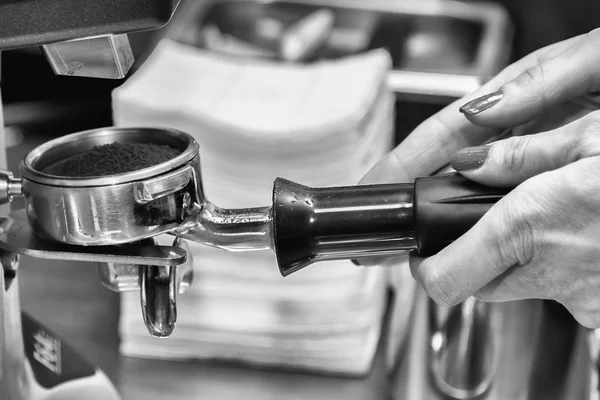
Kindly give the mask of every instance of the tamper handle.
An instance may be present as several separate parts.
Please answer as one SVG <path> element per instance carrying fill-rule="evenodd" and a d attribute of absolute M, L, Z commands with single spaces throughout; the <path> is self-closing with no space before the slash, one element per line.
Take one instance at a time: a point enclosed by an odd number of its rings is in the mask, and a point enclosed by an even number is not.
<path fill-rule="evenodd" d="M 414 204 L 415 228 L 418 253 L 422 256 L 429 256 L 435 254 L 468 231 L 498 201 L 508 193 L 509 189 L 488 187 L 472 181 L 456 173 L 445 174 L 415 179 L 414 196 Z"/>
<path fill-rule="evenodd" d="M 416 246 L 413 229 L 413 184 L 400 184 L 315 188 L 304 186 L 284 179 L 278 178 L 275 182 L 273 194 L 273 243 L 281 275 L 286 276 L 318 261 L 361 258 L 362 257 L 396 254 L 413 250 Z"/>
<path fill-rule="evenodd" d="M 311 188 L 280 178 L 275 181 L 273 196 L 273 243 L 281 274 L 285 277 L 317 261 L 351 259 L 402 254 L 416 250 L 423 256 L 434 254 L 465 233 L 499 200 L 506 194 L 508 190 L 482 186 L 455 173 L 417 179 L 414 183 L 320 188 Z"/>

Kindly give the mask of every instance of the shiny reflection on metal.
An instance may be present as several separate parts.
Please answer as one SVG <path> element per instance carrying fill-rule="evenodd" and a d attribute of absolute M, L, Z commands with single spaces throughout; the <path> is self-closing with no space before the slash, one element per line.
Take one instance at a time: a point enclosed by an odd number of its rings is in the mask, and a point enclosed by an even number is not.
<path fill-rule="evenodd" d="M 60 75 L 112 79 L 121 79 L 126 77 L 135 60 L 127 34 L 120 34 L 116 35 L 107 35 L 78 39 L 41 46 L 55 74 Z"/>
<path fill-rule="evenodd" d="M 155 337 L 167 337 L 171 335 L 176 325 L 177 313 L 177 300 L 178 294 L 184 294 L 191 286 L 193 279 L 193 264 L 189 246 L 179 238 L 175 238 L 173 247 L 183 250 L 190 256 L 185 263 L 177 266 L 134 265 L 130 264 L 98 263 L 96 267 L 102 283 L 108 289 L 117 292 L 140 291 L 140 301 L 143 320 L 150 334 Z M 155 246 L 154 239 L 148 239 L 138 245 Z"/>
<path fill-rule="evenodd" d="M 412 209 L 413 207 L 412 203 L 390 203 L 392 204 L 368 205 L 363 206 L 357 205 L 351 208 L 353 212 L 357 212 L 377 210 L 391 210 Z M 315 214 L 337 213 L 342 212 L 348 212 L 348 207 L 329 207 L 322 209 L 315 209 Z"/>
<path fill-rule="evenodd" d="M 319 247 L 319 253 L 314 255 L 312 262 L 330 261 L 334 260 L 355 259 L 367 258 L 383 256 L 396 256 L 409 254 L 417 248 L 416 238 L 409 236 L 372 239 L 374 238 L 362 238 L 358 237 L 338 238 L 331 242 L 321 239 L 317 239 L 317 247 Z"/>
<path fill-rule="evenodd" d="M 194 170 L 191 165 L 187 165 L 180 169 L 142 182 L 136 183 L 134 189 L 134 198 L 137 203 L 141 204 L 145 204 L 174 193 L 185 188 L 194 178 Z"/>
<path fill-rule="evenodd" d="M 144 266 L 140 265 L 107 263 L 98 263 L 96 266 L 97 272 L 104 287 L 115 292 L 127 292 L 140 290 L 141 286 L 141 274 Z M 186 242 L 176 238 L 173 247 L 180 248 L 186 251 L 188 256 L 186 262 L 177 266 L 176 271 L 176 284 L 178 294 L 185 294 L 190 287 L 193 281 L 193 264 L 190 249 Z"/>
<path fill-rule="evenodd" d="M 0 204 L 5 204 L 11 201 L 13 197 L 22 195 L 22 184 L 20 179 L 14 178 L 12 173 L 7 171 L 0 171 Z"/>
<path fill-rule="evenodd" d="M 429 363 L 434 385 L 445 395 L 455 399 L 465 400 L 478 398 L 488 391 L 493 383 L 495 363 L 496 362 L 491 321 L 490 304 L 478 301 L 471 297 L 458 306 L 448 308 L 439 306 L 431 301 L 431 335 Z"/>
<path fill-rule="evenodd" d="M 244 251 L 267 250 L 272 249 L 272 218 L 271 207 L 240 209 L 222 209 L 209 202 L 200 205 L 196 205 L 191 214 L 181 225 L 171 232 L 171 234 L 200 243 L 230 251 Z"/>
<path fill-rule="evenodd" d="M 103 286 L 108 289 L 115 292 L 126 292 L 139 290 L 141 286 L 140 281 L 141 280 L 140 271 L 141 266 L 130 264 L 98 263 L 96 266 L 96 270 Z"/>
<path fill-rule="evenodd" d="M 186 262 L 187 254 L 185 250 L 177 247 L 147 245 L 149 246 L 132 245 L 87 247 L 64 244 L 41 239 L 34 234 L 28 221 L 24 210 L 20 210 L 7 217 L 0 217 L 0 249 L 10 252 L 37 258 L 71 261 L 117 263 L 118 264 L 136 264 L 166 266 L 176 266 Z"/>
<path fill-rule="evenodd" d="M 169 173 L 178 168 L 184 166 L 198 156 L 199 146 L 195 139 L 188 134 L 177 130 L 166 128 L 142 128 L 106 127 L 69 134 L 44 143 L 27 154 L 20 166 L 21 173 L 25 179 L 42 184 L 57 186 L 85 188 L 116 185 L 154 178 L 162 174 Z M 79 154 L 96 146 L 114 143 L 118 142 L 122 144 L 133 143 L 151 143 L 159 145 L 166 145 L 180 150 L 181 154 L 169 161 L 155 166 L 122 174 L 99 177 L 85 178 L 64 177 L 49 175 L 42 172 L 45 168 L 54 163 L 68 157 Z"/>
<path fill-rule="evenodd" d="M 140 299 L 143 318 L 145 324 L 150 334 L 155 337 L 167 337 L 171 335 L 176 325 L 177 315 L 176 301 L 177 293 L 175 271 L 176 267 L 147 266 L 142 267 L 141 282 L 141 294 Z"/>
<path fill-rule="evenodd" d="M 589 330 L 579 325 L 564 307 L 556 302 L 533 299 L 490 304 L 489 312 L 495 363 L 493 381 L 489 390 L 481 396 L 480 400 L 575 400 L 597 400 L 598 389 L 593 387 L 591 370 L 596 366 L 592 363 L 589 344 Z M 447 400 L 448 396 L 441 392 L 432 378 L 430 364 L 432 337 L 432 316 L 431 301 L 423 290 L 418 290 L 414 307 L 416 314 L 410 325 L 409 339 L 399 366 L 391 373 L 393 392 L 389 398 L 396 400 L 412 399 Z M 443 321 L 448 319 L 445 312 L 439 319 Z M 477 376 L 479 371 L 473 371 Z"/>
<path fill-rule="evenodd" d="M 204 199 L 200 179 L 199 145 L 193 138 L 185 133 L 169 129 L 139 128 L 106 128 L 72 134 L 42 144 L 27 155 L 21 164 L 23 187 L 29 218 L 34 229 L 59 242 L 80 245 L 101 246 L 135 242 L 164 233 L 178 226 L 184 220 L 183 212 L 192 202 L 202 204 Z M 52 176 L 41 172 L 48 166 L 57 161 L 97 146 L 114 142 L 125 143 L 151 143 L 170 146 L 181 150 L 181 154 L 169 161 L 155 166 L 123 174 L 93 178 L 73 178 Z"/>
<path fill-rule="evenodd" d="M 0 250 L 0 261 L 3 267 L 4 273 L 10 272 L 14 273 L 18 268 L 20 260 L 20 254 L 14 253 L 4 250 Z"/>

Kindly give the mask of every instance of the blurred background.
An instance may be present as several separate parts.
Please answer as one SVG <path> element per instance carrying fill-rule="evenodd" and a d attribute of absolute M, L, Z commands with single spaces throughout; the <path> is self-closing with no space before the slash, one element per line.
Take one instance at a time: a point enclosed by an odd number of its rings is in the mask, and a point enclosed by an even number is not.
<path fill-rule="evenodd" d="M 171 22 L 162 29 L 128 35 L 136 60 L 130 76 L 139 72 L 139 80 L 107 80 L 55 75 L 39 47 L 2 52 L 0 69 L 9 169 L 16 172 L 23 155 L 42 142 L 72 132 L 115 124 L 128 125 L 145 122 L 190 129 L 206 142 L 208 196 L 225 202 L 251 190 L 247 187 L 266 187 L 273 177 L 260 172 L 282 162 L 275 156 L 255 171 L 249 167 L 246 181 L 225 162 L 236 151 L 213 142 L 204 130 L 226 136 L 236 129 L 286 131 L 284 124 L 259 124 L 241 110 L 228 116 L 239 124 L 203 125 L 191 117 L 185 123 L 175 121 L 159 106 L 153 111 L 143 97 L 164 92 L 165 103 L 177 96 L 177 71 L 187 61 L 176 45 L 164 50 L 168 60 L 149 57 L 163 40 L 223 56 L 218 60 L 229 68 L 239 67 L 241 60 L 284 62 L 303 70 L 321 62 L 338 74 L 345 72 L 336 62 L 350 57 L 354 70 L 362 74 L 354 86 L 372 85 L 371 91 L 344 91 L 336 97 L 342 121 L 358 110 L 365 118 L 327 130 L 332 147 L 346 145 L 351 156 L 371 147 L 354 166 L 351 159 L 315 151 L 322 142 L 312 141 L 304 148 L 297 147 L 298 164 L 306 163 L 307 169 L 274 167 L 276 174 L 317 185 L 352 184 L 386 151 L 403 140 L 419 123 L 456 99 L 472 91 L 508 64 L 541 47 L 600 27 L 600 1 L 576 0 L 421 1 L 362 0 L 345 9 L 344 1 L 309 3 L 273 3 L 182 0 Z M 190 320 L 206 318 L 205 325 L 190 323 L 189 336 L 172 339 L 177 345 L 146 343 L 136 298 L 127 299 L 102 288 L 93 269 L 74 263 L 21 261 L 21 296 L 23 309 L 62 335 L 72 346 L 107 373 L 126 399 L 226 399 L 244 397 L 248 399 L 381 399 L 405 399 L 406 391 L 397 387 L 412 384 L 405 361 L 415 362 L 406 346 L 407 326 L 419 318 L 419 308 L 412 307 L 414 287 L 406 282 L 406 265 L 402 274 L 383 270 L 360 275 L 349 264 L 287 284 L 291 291 L 325 293 L 328 286 L 317 286 L 314 281 L 347 281 L 349 286 L 339 292 L 339 311 L 326 297 L 305 306 L 314 317 L 321 311 L 323 320 L 336 315 L 347 326 L 363 317 L 360 335 L 341 337 L 335 346 L 314 338 L 334 334 L 324 329 L 309 335 L 310 317 L 295 334 L 302 339 L 287 341 L 271 332 L 263 353 L 250 355 L 249 334 L 243 324 L 227 332 L 227 312 L 251 303 L 248 288 L 238 284 L 249 278 L 233 272 L 224 278 L 217 265 L 272 265 L 272 260 L 224 259 L 198 249 L 200 265 L 210 264 L 204 283 L 187 304 Z M 308 31 L 322 30 L 330 38 L 305 54 L 277 54 L 280 33 L 314 12 L 330 7 L 334 12 L 333 23 L 320 22 Z M 299 297 L 288 293 L 270 296 L 268 306 L 280 318 L 260 326 L 281 328 L 291 323 L 280 315 L 300 314 Z M 312 355 L 301 356 L 303 339 L 310 350 L 317 341 L 334 354 L 347 354 L 352 346 L 363 349 L 360 357 L 328 363 Z M 254 283 L 253 298 L 263 301 L 283 283 L 263 276 Z M 263 195 L 248 200 L 232 206 L 256 206 L 265 200 Z M 329 177 L 315 178 L 319 165 L 329 162 Z M 349 93 L 366 98 L 360 106 L 343 100 Z M 221 110 L 207 106 L 205 111 L 192 107 L 189 111 L 218 116 Z M 227 80 L 218 67 L 207 68 L 217 79 Z M 237 180 L 235 189 L 221 187 L 218 182 Z M 160 71 L 169 83 L 148 80 Z M 379 47 L 388 50 L 389 59 L 371 52 Z M 240 102 L 250 108 L 254 100 L 247 94 Z M 294 79 L 301 73 L 291 74 L 272 79 Z M 255 310 L 248 306 L 245 312 L 250 321 Z M 301 146 L 294 141 L 271 146 Z M 254 158 L 269 158 L 256 150 Z M 284 357 L 270 354 L 276 347 Z M 214 326 L 207 329 L 209 317 L 214 319 Z M 215 348 L 217 341 L 223 348 L 221 355 Z M 238 336 L 226 339 L 236 328 Z M 271 148 L 279 157 L 284 150 Z M 327 88 L 327 80 L 315 81 Z M 281 114 L 291 111 L 281 106 Z M 380 87 L 385 84 L 391 95 Z"/>

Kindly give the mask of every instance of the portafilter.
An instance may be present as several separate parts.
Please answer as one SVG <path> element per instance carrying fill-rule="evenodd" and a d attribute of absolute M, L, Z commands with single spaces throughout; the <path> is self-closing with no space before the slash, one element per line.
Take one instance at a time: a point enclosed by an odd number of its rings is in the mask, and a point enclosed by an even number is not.
<path fill-rule="evenodd" d="M 101 263 L 99 269 L 104 284 L 115 290 L 141 289 L 144 318 L 151 333 L 157 336 L 168 336 L 173 329 L 176 315 L 175 296 L 191 283 L 191 266 L 181 238 L 230 251 L 273 250 L 276 254 L 280 272 L 284 277 L 316 262 L 393 255 L 415 251 L 421 255 L 434 254 L 467 231 L 505 194 L 507 190 L 479 185 L 457 174 L 448 174 L 419 178 L 410 183 L 318 188 L 313 188 L 279 178 L 274 182 L 271 206 L 243 209 L 223 209 L 206 199 L 203 192 L 198 144 L 192 136 L 177 130 L 162 128 L 124 128 L 112 127 L 71 134 L 45 143 L 30 152 L 20 164 L 21 179 L 15 179 L 9 172 L 0 176 L 0 202 L 7 203 L 13 196 L 24 195 L 27 210 L 12 214 L 0 224 L 0 248 L 6 252 L 45 258 L 74 259 Z M 98 146 L 111 143 L 167 145 L 181 152 L 170 160 L 147 168 L 115 175 L 86 177 L 56 176 L 43 172 L 50 165 Z M 153 238 L 163 233 L 176 236 L 174 246 L 156 246 Z"/>

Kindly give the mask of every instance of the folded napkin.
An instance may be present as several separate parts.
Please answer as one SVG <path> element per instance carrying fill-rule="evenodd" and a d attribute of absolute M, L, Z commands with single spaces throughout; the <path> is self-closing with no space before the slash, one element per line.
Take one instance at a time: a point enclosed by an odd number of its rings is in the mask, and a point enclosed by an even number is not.
<path fill-rule="evenodd" d="M 271 205 L 271 192 L 274 178 L 281 177 L 312 186 L 354 185 L 393 144 L 394 95 L 384 85 L 392 62 L 385 51 L 377 50 L 346 58 L 297 65 L 265 60 L 230 57 L 164 40 L 140 69 L 113 94 L 114 123 L 118 126 L 159 126 L 179 129 L 192 135 L 199 141 L 204 190 L 209 200 L 221 207 L 240 208 Z M 148 336 L 139 312 L 139 299 L 136 294 L 123 294 L 120 327 L 122 341 L 121 352 L 129 356 L 188 360 L 193 359 L 229 359 L 257 365 L 285 367 L 338 374 L 361 375 L 370 370 L 381 332 L 381 322 L 385 311 L 388 277 L 383 269 L 357 267 L 348 260 L 316 264 L 287 278 L 280 277 L 274 255 L 270 252 L 232 253 L 192 243 L 195 280 L 189 292 L 179 298 L 178 325 L 172 337 L 164 341 Z"/>

